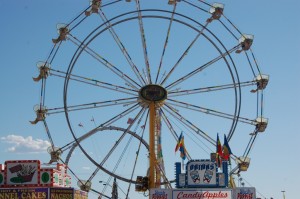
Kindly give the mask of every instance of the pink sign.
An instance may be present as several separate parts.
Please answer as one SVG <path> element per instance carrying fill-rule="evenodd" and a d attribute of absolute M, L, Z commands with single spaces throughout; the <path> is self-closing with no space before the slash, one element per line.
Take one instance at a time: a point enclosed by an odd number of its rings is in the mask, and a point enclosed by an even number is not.
<path fill-rule="evenodd" d="M 175 190 L 177 191 L 173 191 L 173 199 L 230 199 L 232 198 L 231 194 L 231 190 L 192 190 Z"/>

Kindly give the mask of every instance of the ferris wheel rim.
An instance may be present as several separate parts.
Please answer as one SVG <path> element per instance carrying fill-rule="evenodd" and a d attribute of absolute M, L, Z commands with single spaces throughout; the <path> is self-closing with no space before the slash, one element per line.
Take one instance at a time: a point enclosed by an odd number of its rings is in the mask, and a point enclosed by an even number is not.
<path fill-rule="evenodd" d="M 109 130 L 113 130 L 122 131 L 127 133 L 131 135 L 142 142 L 148 151 L 149 150 L 149 146 L 147 142 L 141 137 L 134 132 L 129 130 L 130 131 L 126 131 L 126 129 L 119 127 L 113 126 L 110 126 L 106 127 L 98 127 L 88 132 L 82 136 L 78 139 L 74 140 L 76 141 L 71 148 L 65 160 L 65 163 L 67 166 L 74 150 L 78 147 L 79 147 L 78 144 L 96 133 L 97 133 L 100 131 Z M 120 176 L 108 170 L 104 167 L 100 165 L 97 165 L 101 170 L 114 177 L 120 180 L 127 182 L 136 184 L 137 183 L 136 181 L 127 179 Z"/>

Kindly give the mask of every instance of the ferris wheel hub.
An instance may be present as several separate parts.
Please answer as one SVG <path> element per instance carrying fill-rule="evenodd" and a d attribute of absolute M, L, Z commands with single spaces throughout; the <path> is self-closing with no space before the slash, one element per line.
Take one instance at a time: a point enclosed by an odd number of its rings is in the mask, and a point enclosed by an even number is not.
<path fill-rule="evenodd" d="M 154 102 L 158 104 L 162 103 L 167 97 L 167 90 L 163 87 L 159 85 L 155 84 L 150 84 L 141 88 L 139 92 L 139 97 L 141 101 L 147 104 Z"/>

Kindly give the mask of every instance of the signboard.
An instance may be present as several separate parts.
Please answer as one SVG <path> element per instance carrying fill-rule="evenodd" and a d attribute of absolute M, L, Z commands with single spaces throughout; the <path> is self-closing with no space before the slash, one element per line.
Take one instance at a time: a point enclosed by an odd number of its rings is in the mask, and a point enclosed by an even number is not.
<path fill-rule="evenodd" d="M 6 182 L 7 185 L 13 185 L 18 184 L 23 186 L 26 185 L 32 186 L 36 186 L 39 184 L 39 180 L 38 173 L 40 169 L 40 162 L 37 160 L 31 160 L 33 161 L 28 160 L 25 160 L 21 161 L 7 161 L 5 162 Z"/>
<path fill-rule="evenodd" d="M 83 191 L 78 190 L 74 190 L 74 199 L 88 199 L 88 193 Z"/>
<path fill-rule="evenodd" d="M 74 191 L 74 189 L 70 188 L 50 188 L 50 199 L 73 199 Z"/>
<path fill-rule="evenodd" d="M 22 189 L 0 189 L 0 199 L 38 199 L 48 199 L 48 188 L 26 188 Z"/>
<path fill-rule="evenodd" d="M 172 195 L 173 195 L 172 199 L 232 199 L 232 193 L 231 189 L 215 190 L 207 190 L 205 189 L 201 190 L 197 190 L 181 189 L 183 190 L 178 189 L 176 190 L 174 190 Z"/>
<path fill-rule="evenodd" d="M 186 177 L 187 179 L 187 186 L 190 187 L 209 187 L 216 186 L 217 184 L 216 175 L 217 171 L 217 167 L 215 163 L 209 160 L 193 160 L 188 162 L 186 167 L 187 173 Z"/>
<path fill-rule="evenodd" d="M 170 189 L 151 189 L 150 191 L 150 195 L 149 199 L 172 199 L 172 190 Z"/>
<path fill-rule="evenodd" d="M 238 187 L 233 190 L 233 199 L 256 199 L 256 191 L 254 187 Z"/>

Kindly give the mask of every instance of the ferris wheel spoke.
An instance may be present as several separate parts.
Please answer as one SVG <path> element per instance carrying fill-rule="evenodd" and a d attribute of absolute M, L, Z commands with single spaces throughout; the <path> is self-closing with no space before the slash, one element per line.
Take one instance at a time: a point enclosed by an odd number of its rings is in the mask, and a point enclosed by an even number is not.
<path fill-rule="evenodd" d="M 41 90 L 40 95 L 40 109 L 41 111 L 42 107 L 44 107 L 45 100 L 45 96 L 46 84 L 46 79 L 42 78 Z"/>
<path fill-rule="evenodd" d="M 230 54 L 236 50 L 240 47 L 240 44 L 238 44 L 238 45 L 234 47 L 228 51 L 227 51 L 219 56 L 204 64 L 187 74 L 180 78 L 176 80 L 170 84 L 166 86 L 166 89 L 170 90 L 173 87 L 185 81 L 193 76 L 198 73 L 203 71 L 205 69 L 218 61 L 226 56 Z"/>
<path fill-rule="evenodd" d="M 244 152 L 243 157 L 247 158 L 253 146 L 258 134 L 258 132 L 256 129 L 252 134 L 251 132 L 251 137 Z"/>
<path fill-rule="evenodd" d="M 164 107 L 162 108 L 166 111 L 180 122 L 190 129 L 194 132 L 196 133 L 212 144 L 215 145 L 215 141 L 207 134 L 202 130 L 196 126 L 180 114 L 178 112 L 175 108 L 170 105 L 166 103 L 166 105 L 165 103 L 166 108 Z"/>
<path fill-rule="evenodd" d="M 252 86 L 257 84 L 257 81 L 253 80 L 251 81 L 241 82 L 238 84 L 227 84 L 215 86 L 199 88 L 182 90 L 178 89 L 173 90 L 168 92 L 168 97 L 180 96 L 184 95 L 184 96 L 192 94 L 202 93 L 207 92 L 212 92 L 229 89 L 235 88 L 242 87 Z"/>
<path fill-rule="evenodd" d="M 101 198 L 107 198 L 110 199 L 111 198 L 111 196 L 110 197 L 92 188 L 91 191 L 92 191 L 102 197 Z M 99 197 L 100 198 L 100 197 Z"/>
<path fill-rule="evenodd" d="M 69 40 L 72 42 L 81 49 L 87 53 L 99 62 L 104 66 L 110 70 L 115 74 L 121 78 L 130 86 L 135 89 L 139 89 L 137 88 L 141 86 L 138 83 L 123 72 L 117 67 L 111 63 L 106 59 L 100 55 L 88 46 L 82 42 L 77 39 L 77 38 L 70 34 Z"/>
<path fill-rule="evenodd" d="M 170 120 L 162 110 L 163 116 L 163 118 L 164 122 L 170 131 L 171 132 L 175 132 L 171 134 L 173 135 L 174 139 L 175 137 L 176 142 L 178 142 L 178 135 L 174 129 L 174 128 Z M 201 148 L 208 154 L 210 153 L 206 150 L 211 150 L 210 147 L 208 147 L 201 139 L 200 140 L 198 136 L 195 136 L 195 134 L 193 134 L 195 138 L 196 139 L 191 138 L 192 141 Z M 201 144 L 207 148 L 208 149 L 204 149 L 200 144 L 195 141 L 197 140 L 202 143 Z M 190 156 L 188 153 L 187 157 L 189 158 Z"/>
<path fill-rule="evenodd" d="M 61 45 L 61 42 L 58 44 L 55 43 L 52 48 L 45 62 L 43 63 L 45 63 L 44 66 L 49 65 L 47 64 L 51 64 L 55 57 Z"/>
<path fill-rule="evenodd" d="M 134 136 L 132 135 L 131 135 L 124 148 L 121 153 L 119 158 L 115 165 L 113 171 L 112 169 L 112 173 L 114 173 L 115 175 L 117 168 L 118 170 L 118 167 L 124 156 L 126 151 L 127 151 Z M 130 125 L 133 126 L 136 120 L 138 119 L 138 121 L 136 125 L 135 126 L 134 132 L 136 132 L 136 131 L 144 116 L 144 113 L 145 115 L 147 109 L 145 108 L 144 107 L 141 111 L 142 111 L 142 112 L 139 117 L 139 113 L 133 122 L 130 124 L 129 125 L 125 132 L 123 133 L 127 133 L 130 129 L 131 128 Z M 142 138 L 140 141 L 140 145 L 142 142 Z M 113 176 L 110 176 L 110 180 L 112 177 Z M 131 181 L 133 180 L 131 179 L 130 179 Z"/>
<path fill-rule="evenodd" d="M 112 26 L 110 22 L 107 18 L 101 8 L 100 11 L 99 15 L 102 20 L 106 25 L 109 31 L 119 48 L 126 59 L 128 63 L 131 67 L 131 68 L 142 85 L 144 85 L 146 84 L 145 80 L 137 67 L 133 62 L 132 59 L 127 50 L 118 36 Z"/>
<path fill-rule="evenodd" d="M 137 109 L 140 106 L 139 103 L 137 103 L 133 105 L 127 109 L 113 117 L 100 125 L 97 127 L 106 127 L 112 124 L 118 120 L 123 118 L 125 116 Z"/>
<path fill-rule="evenodd" d="M 174 138 L 176 142 L 177 143 L 178 143 L 178 139 L 179 137 L 175 130 L 173 126 L 166 115 L 165 114 L 161 108 L 162 113 L 162 117 L 164 122 L 170 131 Z M 191 158 L 188 152 L 186 150 L 186 153 L 188 160 L 191 160 Z"/>
<path fill-rule="evenodd" d="M 176 142 L 177 140 L 178 142 L 178 135 L 173 127 L 171 123 L 165 114 L 162 108 L 161 107 L 162 117 L 162 118 L 164 122 L 170 131 Z"/>
<path fill-rule="evenodd" d="M 140 140 L 136 154 L 136 155 L 134 163 L 131 174 L 130 180 L 131 180 L 132 182 L 135 171 L 139 155 L 142 143 L 142 140 L 144 136 L 145 131 L 145 127 L 147 123 L 149 115 L 149 109 L 145 119 L 144 124 L 143 123 L 144 128 L 142 128 L 142 133 L 141 137 L 142 139 Z M 128 196 L 130 189 L 132 183 L 130 182 L 128 186 L 126 197 L 127 199 L 128 197 Z"/>
<path fill-rule="evenodd" d="M 127 106 L 131 104 L 133 104 L 137 102 L 137 98 L 135 97 L 131 97 L 133 98 L 122 98 L 114 100 L 103 101 L 97 102 L 88 103 L 84 104 L 74 105 L 66 107 L 62 107 L 47 109 L 47 114 L 49 115 L 53 114 L 62 113 L 66 111 L 68 112 L 84 110 L 88 109 L 92 109 L 105 107 L 112 106 L 121 106 L 119 105 Z"/>
<path fill-rule="evenodd" d="M 227 119 L 232 120 L 237 120 L 240 122 L 249 124 L 254 125 L 255 123 L 255 121 L 254 120 L 243 117 L 237 117 L 233 115 L 226 113 L 225 113 L 211 109 L 210 109 L 195 105 L 180 101 L 171 99 L 167 99 L 172 102 L 168 102 L 168 104 L 170 104 L 174 106 L 176 106 L 187 109 L 203 113 L 211 115 L 218 117 Z"/>
<path fill-rule="evenodd" d="M 70 74 L 69 77 L 70 80 L 75 81 L 94 86 L 103 88 L 114 91 L 124 93 L 135 96 L 137 96 L 137 90 L 132 89 L 117 85 L 106 82 L 105 82 L 90 78 L 72 74 Z M 67 73 L 65 72 L 53 69 L 50 69 L 50 71 L 52 71 L 51 75 L 54 76 L 65 79 L 64 78 L 66 77 Z"/>
<path fill-rule="evenodd" d="M 177 3 L 175 3 L 173 7 L 173 10 L 171 15 L 170 22 L 168 28 L 167 33 L 164 44 L 162 54 L 160 59 L 160 63 L 158 69 L 157 76 L 156 74 L 155 84 L 157 83 L 159 75 L 161 70 L 162 64 L 164 57 L 165 53 L 168 43 L 171 29 L 173 22 L 176 9 Z"/>
<path fill-rule="evenodd" d="M 177 67 L 179 64 L 188 53 L 191 48 L 202 34 L 203 34 L 203 32 L 206 28 L 210 22 L 208 20 L 206 23 L 199 32 L 194 39 L 183 53 L 180 58 L 179 58 L 175 64 L 171 69 L 166 76 L 162 81 L 160 84 L 163 85 L 174 71 Z"/>
<path fill-rule="evenodd" d="M 99 166 L 101 166 L 102 167 L 107 160 L 108 160 L 111 155 L 121 142 L 127 133 L 129 131 L 136 121 L 140 116 L 142 117 L 146 110 L 146 108 L 142 108 L 136 116 L 135 116 L 134 120 L 122 134 L 112 147 L 107 154 L 99 164 Z M 100 169 L 98 166 L 96 169 L 89 179 L 89 181 L 92 180 L 97 173 Z M 129 146 L 128 144 L 127 147 Z"/>
<path fill-rule="evenodd" d="M 247 58 L 248 62 L 252 72 L 253 76 L 255 76 L 254 68 L 253 67 L 248 54 L 245 50 L 245 54 Z M 256 62 L 255 58 L 253 57 L 255 62 Z M 252 55 L 253 55 L 253 54 L 252 53 Z M 259 71 L 259 68 L 258 69 Z"/>
<path fill-rule="evenodd" d="M 55 146 L 50 132 L 49 128 L 45 119 L 44 118 L 43 122 L 47 135 L 51 145 L 51 146 L 53 150 Z"/>
<path fill-rule="evenodd" d="M 136 8 L 138 13 L 138 20 L 139 24 L 140 32 L 143 48 L 144 59 L 145 61 L 146 71 L 148 78 L 148 83 L 152 84 L 151 75 L 150 66 L 149 61 L 147 49 L 147 47 L 144 28 L 142 17 L 140 6 L 140 4 L 139 0 L 135 0 L 136 4 Z"/>

